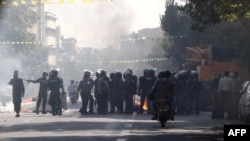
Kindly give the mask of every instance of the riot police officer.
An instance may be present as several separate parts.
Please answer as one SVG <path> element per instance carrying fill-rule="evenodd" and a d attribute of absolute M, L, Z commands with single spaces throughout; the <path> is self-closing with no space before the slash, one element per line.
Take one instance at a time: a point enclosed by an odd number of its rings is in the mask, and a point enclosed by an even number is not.
<path fill-rule="evenodd" d="M 46 114 L 46 110 L 47 98 L 48 84 L 48 80 L 47 78 L 48 74 L 47 72 L 43 72 L 42 75 L 42 77 L 37 79 L 38 80 L 28 80 L 28 82 L 36 83 L 40 83 L 39 91 L 38 93 L 38 97 L 36 105 L 36 114 L 39 114 L 39 107 L 41 103 L 41 101 L 43 101 L 42 104 L 42 114 Z"/>
<path fill-rule="evenodd" d="M 78 88 L 78 93 L 80 93 L 82 101 L 82 106 L 79 112 L 84 115 L 84 114 L 93 113 L 93 107 L 94 99 L 92 95 L 91 96 L 91 92 L 93 88 L 94 84 L 94 80 L 90 77 L 91 73 L 89 71 L 85 71 L 84 74 L 83 78 L 80 82 Z M 90 101 L 89 111 L 87 112 L 88 101 Z"/>
<path fill-rule="evenodd" d="M 58 76 L 58 71 L 56 70 L 52 70 L 51 72 L 51 76 L 48 80 L 48 85 L 50 92 L 50 96 L 49 103 L 51 106 L 52 110 L 52 114 L 53 116 L 57 115 L 61 116 L 62 114 L 62 106 L 60 89 L 62 90 L 62 94 L 65 94 L 65 92 L 63 84 L 63 79 Z"/>

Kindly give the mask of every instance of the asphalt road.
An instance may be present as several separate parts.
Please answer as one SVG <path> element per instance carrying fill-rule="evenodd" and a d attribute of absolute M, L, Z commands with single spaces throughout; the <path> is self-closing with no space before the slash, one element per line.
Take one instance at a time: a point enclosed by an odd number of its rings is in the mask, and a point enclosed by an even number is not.
<path fill-rule="evenodd" d="M 80 105 L 76 106 L 69 106 L 69 108 L 63 112 L 63 116 L 53 116 L 50 114 L 36 114 L 31 112 L 21 113 L 21 117 L 17 118 L 15 117 L 15 113 L 0 113 L 0 141 L 79 141 L 129 141 L 201 141 L 223 140 L 223 126 L 226 124 L 245 124 L 237 120 L 215 120 L 211 119 L 211 112 L 203 112 L 199 115 L 175 115 L 175 121 L 166 125 L 167 127 L 161 128 L 159 122 L 150 120 L 152 115 L 144 114 L 139 114 L 135 113 L 131 115 L 121 114 L 114 114 L 100 115 L 96 114 L 92 115 L 86 115 L 82 116 L 78 112 Z"/>

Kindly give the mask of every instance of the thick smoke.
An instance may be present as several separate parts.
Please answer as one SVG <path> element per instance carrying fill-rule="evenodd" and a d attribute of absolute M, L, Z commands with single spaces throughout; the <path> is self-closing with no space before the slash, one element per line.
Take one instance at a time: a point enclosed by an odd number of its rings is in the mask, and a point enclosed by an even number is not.
<path fill-rule="evenodd" d="M 121 61 L 140 60 L 151 58 L 163 57 L 164 52 L 161 48 L 161 42 L 152 41 L 151 39 L 143 41 L 133 41 L 134 39 L 141 38 L 144 36 L 154 38 L 159 38 L 162 31 L 157 29 L 158 34 L 145 31 L 138 33 L 134 38 L 132 33 L 135 25 L 139 26 L 136 22 L 138 14 L 138 9 L 148 2 L 137 2 L 142 5 L 133 5 L 130 0 L 125 1 L 119 0 L 119 1 L 79 3 L 51 4 L 45 4 L 45 11 L 49 11 L 55 14 L 57 18 L 57 25 L 61 27 L 63 38 L 76 38 L 79 47 L 83 48 L 88 47 L 98 49 L 110 48 L 106 51 L 103 51 L 97 58 L 103 61 Z M 104 63 L 94 67 L 97 64 L 85 65 L 81 65 L 77 68 L 71 69 L 70 72 L 65 71 L 66 76 L 70 76 L 73 78 L 65 78 L 68 83 L 70 79 L 81 79 L 82 72 L 85 68 L 94 72 L 98 69 L 102 68 L 110 72 L 117 70 L 124 71 L 128 68 L 133 69 L 135 74 L 141 75 L 144 68 L 156 67 L 145 61 L 146 62 L 128 63 L 115 63 L 117 64 Z M 149 9 L 143 14 L 148 15 L 148 18 L 152 17 L 151 9 Z M 81 60 L 93 60 L 94 55 L 90 55 L 89 57 Z M 159 22 L 158 28 L 160 26 L 160 16 L 152 20 Z M 120 39 L 129 39 L 133 38 L 132 40 L 124 42 L 120 42 Z M 139 24 L 144 25 L 146 21 L 141 20 Z M 158 0 L 154 2 L 158 5 Z M 138 31 L 134 31 L 136 35 Z M 147 27 L 142 27 L 142 29 Z"/>
<path fill-rule="evenodd" d="M 123 1 L 115 1 L 111 2 L 92 2 L 87 3 L 63 4 L 56 4 L 52 5 L 52 4 L 45 5 L 45 11 L 49 11 L 53 13 L 58 17 L 57 24 L 62 27 L 62 36 L 78 38 L 77 39 L 80 47 L 95 47 L 104 48 L 103 40 L 108 40 L 119 39 L 120 35 L 129 33 L 129 31 L 133 23 L 134 16 L 134 12 L 131 6 L 127 3 Z M 97 42 L 100 41 L 100 43 Z"/>

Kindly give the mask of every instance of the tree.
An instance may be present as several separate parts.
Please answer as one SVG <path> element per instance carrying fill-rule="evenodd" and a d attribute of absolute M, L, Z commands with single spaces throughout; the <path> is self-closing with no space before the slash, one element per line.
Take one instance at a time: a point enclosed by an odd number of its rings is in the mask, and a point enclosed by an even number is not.
<path fill-rule="evenodd" d="M 250 0 L 202 0 L 204 1 L 196 0 L 187 0 L 186 5 L 180 7 L 180 10 L 190 15 L 193 21 L 191 29 L 196 30 L 203 32 L 207 28 L 213 25 L 227 22 L 233 25 L 229 32 L 223 33 L 228 37 L 225 41 L 227 45 L 231 45 L 235 49 L 237 57 L 238 63 L 242 65 L 242 66 L 246 66 L 250 68 L 250 63 L 248 60 L 250 59 L 249 55 L 250 51 L 248 48 L 249 43 L 248 42 L 249 35 L 250 17 Z"/>
<path fill-rule="evenodd" d="M 163 49 L 167 52 L 167 57 L 172 59 L 172 63 L 177 67 L 184 63 L 185 63 L 185 51 L 186 47 L 207 46 L 212 46 L 214 50 L 218 51 L 212 55 L 218 61 L 233 60 L 236 54 L 230 53 L 224 53 L 225 50 L 229 51 L 236 50 L 240 50 L 233 47 L 239 46 L 240 41 L 234 40 L 237 36 L 234 34 L 239 26 L 239 24 L 222 21 L 217 24 L 211 25 L 205 29 L 201 32 L 194 30 L 190 30 L 190 26 L 192 25 L 192 17 L 180 10 L 177 5 L 174 4 L 174 1 L 171 1 L 171 3 L 166 3 L 166 8 L 165 15 L 162 16 L 161 21 L 161 26 L 165 33 L 166 38 L 163 44 Z"/>
<path fill-rule="evenodd" d="M 178 6 L 176 5 L 174 0 L 170 0 L 169 2 L 166 2 L 166 8 L 165 13 L 166 14 L 161 17 L 161 27 L 164 32 L 165 30 L 165 37 L 166 37 L 162 47 L 166 51 L 167 55 L 167 57 L 171 59 L 174 66 L 178 68 L 179 67 L 184 63 L 185 63 L 185 50 L 186 46 L 192 45 L 194 41 L 197 41 L 193 38 L 188 38 L 192 36 L 188 36 L 196 33 L 193 33 L 195 32 L 189 30 L 190 22 L 190 17 L 182 12 L 178 11 Z"/>
<path fill-rule="evenodd" d="M 250 1 L 248 0 L 198 0 L 186 0 L 186 5 L 182 6 L 180 6 L 180 10 L 185 12 L 189 14 L 191 17 L 193 21 L 192 28 L 194 30 L 202 31 L 208 26 L 219 23 L 222 21 L 226 21 L 233 22 L 239 20 L 245 20 L 250 21 Z"/>
<path fill-rule="evenodd" d="M 38 44 L 36 40 L 36 27 L 39 14 L 36 10 L 36 5 L 32 4 L 31 1 L 25 3 L 21 0 L 12 0 L 4 3 L 5 4 L 0 4 L 1 15 L 2 17 L 0 21 L 0 41 L 2 44 L 1 50 L 4 50 L 5 54 L 5 58 L 10 56 L 19 60 L 20 60 L 21 64 L 26 70 L 27 72 L 32 74 L 38 71 L 41 66 L 41 62 L 46 62 L 47 56 L 47 50 L 43 48 L 43 44 Z"/>

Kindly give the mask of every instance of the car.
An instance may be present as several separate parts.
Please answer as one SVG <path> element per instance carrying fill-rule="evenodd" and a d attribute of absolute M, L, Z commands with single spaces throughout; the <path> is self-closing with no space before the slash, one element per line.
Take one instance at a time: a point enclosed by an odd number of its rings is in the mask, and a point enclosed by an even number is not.
<path fill-rule="evenodd" d="M 242 88 L 240 92 L 241 96 L 239 102 L 239 116 L 240 120 L 241 120 L 247 123 L 250 123 L 250 81 L 244 81 L 243 86 L 242 84 Z"/>

